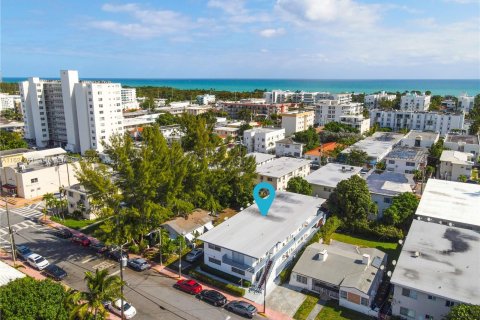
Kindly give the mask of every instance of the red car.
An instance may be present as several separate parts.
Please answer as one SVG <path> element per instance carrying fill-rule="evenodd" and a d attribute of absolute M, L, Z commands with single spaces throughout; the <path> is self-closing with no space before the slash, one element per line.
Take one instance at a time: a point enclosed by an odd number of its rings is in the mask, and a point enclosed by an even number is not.
<path fill-rule="evenodd" d="M 78 235 L 76 235 L 72 237 L 71 241 L 75 243 L 79 244 L 85 247 L 89 246 L 91 242 L 87 237 Z"/>
<path fill-rule="evenodd" d="M 173 286 L 176 288 L 185 292 L 192 294 L 198 294 L 202 291 L 202 287 L 200 284 L 193 280 L 180 280 Z"/>

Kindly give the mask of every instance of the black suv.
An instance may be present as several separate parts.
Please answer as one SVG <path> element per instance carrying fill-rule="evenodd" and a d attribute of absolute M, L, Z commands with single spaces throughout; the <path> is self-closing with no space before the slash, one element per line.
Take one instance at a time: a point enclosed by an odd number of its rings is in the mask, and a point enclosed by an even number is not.
<path fill-rule="evenodd" d="M 63 279 L 67 276 L 67 272 L 58 266 L 54 264 L 51 264 L 47 266 L 43 271 L 45 274 L 47 276 L 54 279 L 54 280 L 59 281 Z"/>
<path fill-rule="evenodd" d="M 120 262 L 120 260 L 122 256 L 126 258 L 127 260 L 129 259 L 129 255 L 128 254 L 124 249 L 122 253 L 121 253 L 119 248 L 115 248 L 105 251 L 105 256 L 110 259 Z"/>
<path fill-rule="evenodd" d="M 227 302 L 227 298 L 219 292 L 214 290 L 202 290 L 198 296 L 199 300 L 204 300 L 211 303 L 215 306 L 222 306 L 226 304 Z"/>
<path fill-rule="evenodd" d="M 51 233 L 57 237 L 65 239 L 71 238 L 73 235 L 71 231 L 67 229 L 63 228 L 58 228 L 60 229 L 54 229 Z"/>

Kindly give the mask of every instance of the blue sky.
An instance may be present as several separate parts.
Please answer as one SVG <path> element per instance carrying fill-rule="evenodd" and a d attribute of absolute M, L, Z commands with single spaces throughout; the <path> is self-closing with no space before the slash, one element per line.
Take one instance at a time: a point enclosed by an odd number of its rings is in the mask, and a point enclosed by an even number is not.
<path fill-rule="evenodd" d="M 371 0 L 168 0 L 135 1 L 1 0 L 1 69 L 3 76 L 25 76 L 58 77 L 60 69 L 78 69 L 81 77 L 182 78 L 303 78 L 326 79 L 371 79 L 480 78 L 480 0 L 407 0 L 403 1 Z"/>

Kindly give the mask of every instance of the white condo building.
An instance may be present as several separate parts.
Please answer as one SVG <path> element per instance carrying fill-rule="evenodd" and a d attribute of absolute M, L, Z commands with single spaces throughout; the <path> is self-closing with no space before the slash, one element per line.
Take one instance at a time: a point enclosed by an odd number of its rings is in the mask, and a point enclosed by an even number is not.
<path fill-rule="evenodd" d="M 360 115 L 345 115 L 341 116 L 338 122 L 349 126 L 358 130 L 358 132 L 362 134 L 370 130 L 370 119 L 368 118 L 364 118 L 362 114 L 358 114 Z"/>
<path fill-rule="evenodd" d="M 459 177 L 462 176 L 470 180 L 474 163 L 472 160 L 472 154 L 469 153 L 450 150 L 444 150 L 441 155 L 440 159 L 440 163 L 437 172 L 437 177 L 440 179 L 454 181 L 459 181 Z"/>
<path fill-rule="evenodd" d="M 418 111 L 427 111 L 429 107 L 431 98 L 429 95 L 418 95 L 415 93 L 413 94 L 408 94 L 401 96 L 400 108 L 401 110 Z"/>
<path fill-rule="evenodd" d="M 201 105 L 207 105 L 213 103 L 215 103 L 216 98 L 215 95 L 205 94 L 203 95 L 198 95 L 196 98 L 198 104 Z"/>
<path fill-rule="evenodd" d="M 396 131 L 403 129 L 414 130 L 438 132 L 441 136 L 445 136 L 450 130 L 464 130 L 464 125 L 465 115 L 463 112 L 455 113 L 447 113 L 423 111 L 414 111 L 386 110 L 374 109 L 370 111 L 371 126 L 377 124 L 381 127 L 386 127 Z"/>
<path fill-rule="evenodd" d="M 243 140 L 248 152 L 253 152 L 270 153 L 274 152 L 276 142 L 285 138 L 285 129 L 255 128 L 253 129 L 245 130 L 243 134 Z"/>
<path fill-rule="evenodd" d="M 301 112 L 292 112 L 281 114 L 282 120 L 282 126 L 285 130 L 285 135 L 289 136 L 297 132 L 306 131 L 309 127 L 313 127 L 314 123 L 314 111 L 305 111 Z"/>
<path fill-rule="evenodd" d="M 363 104 L 359 103 L 348 102 L 344 103 L 337 100 L 325 100 L 320 102 L 315 105 L 315 124 L 324 125 L 330 122 L 340 122 L 340 117 L 347 115 L 360 115 L 363 110 Z"/>
<path fill-rule="evenodd" d="M 139 104 L 137 100 L 136 93 L 136 89 L 134 88 L 121 88 L 121 95 L 122 107 L 124 110 L 131 109 L 137 109 L 139 108 Z"/>
<path fill-rule="evenodd" d="M 394 94 L 388 94 L 384 92 L 386 91 L 382 91 L 382 92 L 374 94 L 365 95 L 364 100 L 365 105 L 368 109 L 372 109 L 379 108 L 380 106 L 380 102 L 383 101 L 392 101 L 396 99 L 396 95 Z"/>
<path fill-rule="evenodd" d="M 8 109 L 13 109 L 15 108 L 15 104 L 20 102 L 20 96 L 18 95 L 12 95 L 1 93 L 0 94 L 0 112 L 1 112 Z"/>
<path fill-rule="evenodd" d="M 71 70 L 62 70 L 60 74 L 61 80 L 42 80 L 34 76 L 19 84 L 22 102 L 22 108 L 25 124 L 25 138 L 34 141 L 38 147 L 59 146 L 64 147 L 70 151 L 83 153 L 90 148 L 100 152 L 103 150 L 102 141 L 108 141 L 114 133 L 123 133 L 123 120 L 121 100 L 121 87 L 119 83 L 101 82 L 89 82 L 79 81 L 78 72 Z"/>
<path fill-rule="evenodd" d="M 464 94 L 459 96 L 458 99 L 458 107 L 459 109 L 465 111 L 463 112 L 469 113 L 472 109 L 474 105 L 474 101 L 475 97 L 473 96 L 468 96 L 465 92 Z"/>

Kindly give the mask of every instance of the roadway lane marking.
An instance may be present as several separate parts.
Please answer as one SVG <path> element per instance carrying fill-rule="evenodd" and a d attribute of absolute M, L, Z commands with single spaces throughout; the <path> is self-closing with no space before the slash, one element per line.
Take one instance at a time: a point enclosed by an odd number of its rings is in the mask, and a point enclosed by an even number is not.
<path fill-rule="evenodd" d="M 103 270 L 114 266 L 115 264 L 112 263 L 107 261 L 103 261 L 105 262 L 102 262 L 98 264 L 93 266 L 92 269 L 94 269 Z"/>
<path fill-rule="evenodd" d="M 0 237 L 4 237 L 3 236 L 8 234 L 7 228 L 3 229 L 5 228 L 0 228 Z"/>
<path fill-rule="evenodd" d="M 86 259 L 80 262 L 83 264 L 84 264 L 86 263 L 97 259 L 97 257 L 91 257 Z"/>

